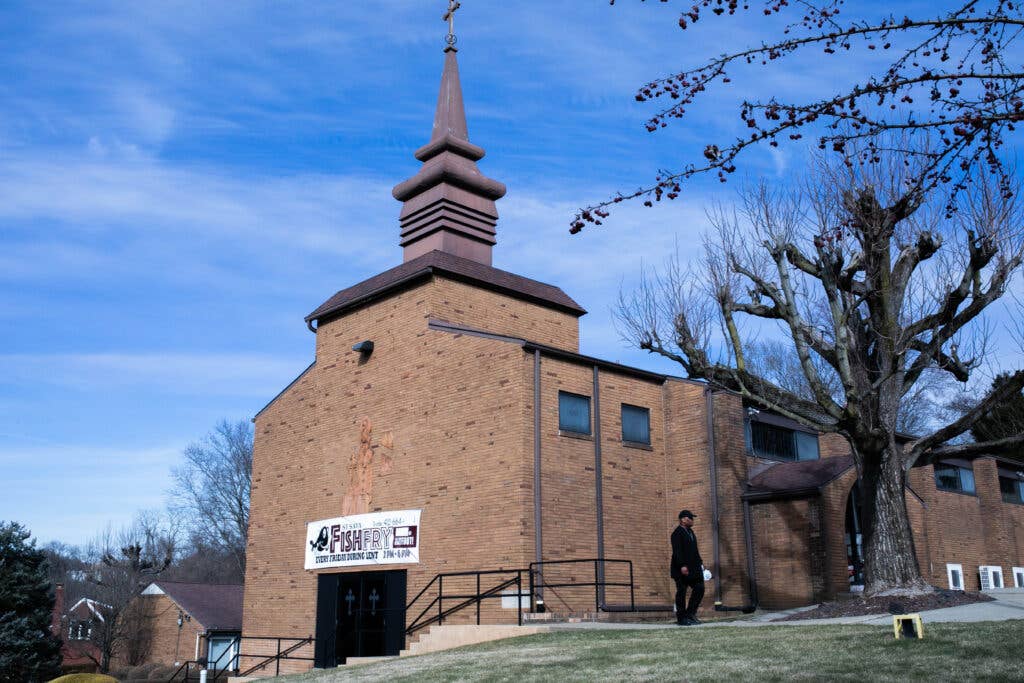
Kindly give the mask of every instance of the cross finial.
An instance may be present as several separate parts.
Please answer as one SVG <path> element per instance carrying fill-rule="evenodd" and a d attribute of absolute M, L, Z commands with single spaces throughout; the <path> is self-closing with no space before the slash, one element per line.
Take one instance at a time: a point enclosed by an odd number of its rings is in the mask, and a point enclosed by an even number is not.
<path fill-rule="evenodd" d="M 449 30 L 446 39 L 448 47 L 454 49 L 457 39 L 454 33 L 454 22 L 455 12 L 461 7 L 461 3 L 456 0 L 449 0 L 448 4 L 448 8 L 442 19 L 449 23 Z"/>

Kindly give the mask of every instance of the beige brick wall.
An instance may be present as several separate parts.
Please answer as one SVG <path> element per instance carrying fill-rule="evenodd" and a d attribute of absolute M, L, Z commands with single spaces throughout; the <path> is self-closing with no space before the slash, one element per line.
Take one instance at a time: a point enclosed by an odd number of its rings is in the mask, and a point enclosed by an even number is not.
<path fill-rule="evenodd" d="M 948 587 L 946 563 L 963 565 L 965 587 L 969 590 L 980 590 L 978 567 L 984 565 L 1002 566 L 1005 585 L 1013 586 L 1012 566 L 1024 566 L 1024 506 L 1002 501 L 998 484 L 997 463 L 992 459 L 979 459 L 973 465 L 977 494 L 971 495 L 937 490 L 935 486 L 933 466 L 914 468 L 909 475 L 910 486 L 922 497 L 923 503 L 907 502 L 912 512 L 919 563 L 926 580 L 940 587 Z"/>
<path fill-rule="evenodd" d="M 483 290 L 476 286 L 438 276 L 430 288 L 431 316 L 450 322 L 488 331 L 492 333 L 517 337 L 569 351 L 579 352 L 579 322 L 576 316 L 517 299 L 511 296 Z"/>
<path fill-rule="evenodd" d="M 165 665 L 171 665 L 195 659 L 196 638 L 205 632 L 206 628 L 194 619 L 185 620 L 180 630 L 177 624 L 179 608 L 167 595 L 139 595 L 132 603 L 128 609 L 137 610 L 143 615 L 146 632 L 145 637 L 149 638 L 148 655 L 143 663 L 157 663 Z M 112 670 L 128 666 L 123 653 L 115 653 Z M 205 650 L 201 650 L 200 655 L 205 654 Z"/>
<path fill-rule="evenodd" d="M 368 419 L 373 423 L 374 475 L 371 510 L 422 508 L 421 563 L 391 566 L 408 569 L 410 599 L 437 572 L 525 566 L 532 558 L 532 448 L 523 448 L 532 437 L 532 358 L 517 345 L 484 338 L 428 330 L 430 317 L 458 321 L 459 315 L 491 310 L 491 322 L 506 334 L 523 334 L 535 326 L 547 326 L 548 311 L 539 307 L 516 309 L 504 296 L 437 279 L 334 320 L 317 330 L 317 364 L 257 418 L 244 622 L 245 635 L 311 635 L 315 629 L 316 575 L 303 569 L 305 522 L 343 515 L 343 500 L 349 484 L 349 464 L 359 445 L 361 420 Z M 360 359 L 350 346 L 364 339 L 373 339 L 376 347 L 369 359 Z M 392 472 L 383 473 L 380 466 L 386 455 L 393 460 Z M 509 618 L 495 604 L 488 619 Z M 385 432 L 393 438 L 393 450 L 380 445 Z"/>
<path fill-rule="evenodd" d="M 816 499 L 801 499 L 757 504 L 751 506 L 751 515 L 754 529 L 754 550 L 756 558 L 756 572 L 760 605 L 767 608 L 780 609 L 810 604 L 816 599 L 816 593 L 812 575 L 812 555 L 816 541 L 812 531 L 820 524 L 820 502 Z"/>

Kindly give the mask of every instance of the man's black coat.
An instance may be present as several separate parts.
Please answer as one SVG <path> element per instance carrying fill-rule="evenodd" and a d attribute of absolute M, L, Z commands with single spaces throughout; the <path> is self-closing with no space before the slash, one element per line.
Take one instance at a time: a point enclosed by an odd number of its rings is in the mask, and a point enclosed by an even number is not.
<path fill-rule="evenodd" d="M 671 535 L 672 553 L 672 561 L 670 569 L 670 574 L 673 579 L 681 577 L 681 567 L 686 566 L 689 570 L 689 575 L 684 577 L 687 581 L 692 582 L 703 579 L 702 568 L 703 562 L 699 552 L 696 538 L 692 531 L 678 525 Z"/>

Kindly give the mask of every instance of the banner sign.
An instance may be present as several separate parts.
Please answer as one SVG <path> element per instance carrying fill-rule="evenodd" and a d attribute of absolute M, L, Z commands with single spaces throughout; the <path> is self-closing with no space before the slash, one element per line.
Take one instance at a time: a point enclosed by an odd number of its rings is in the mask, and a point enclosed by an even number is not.
<path fill-rule="evenodd" d="M 305 570 L 369 565 L 419 563 L 419 531 L 421 510 L 405 510 L 353 515 L 308 523 L 305 553 Z"/>

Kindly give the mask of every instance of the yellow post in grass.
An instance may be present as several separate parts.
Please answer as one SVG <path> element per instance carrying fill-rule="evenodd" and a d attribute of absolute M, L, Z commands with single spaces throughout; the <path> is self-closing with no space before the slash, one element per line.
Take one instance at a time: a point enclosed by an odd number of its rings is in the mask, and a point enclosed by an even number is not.
<path fill-rule="evenodd" d="M 923 639 L 923 625 L 920 614 L 893 615 L 893 621 L 894 635 L 895 639 L 899 639 L 905 636 L 910 637 L 916 636 L 919 639 Z"/>

